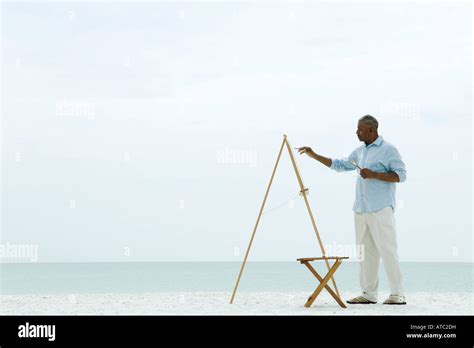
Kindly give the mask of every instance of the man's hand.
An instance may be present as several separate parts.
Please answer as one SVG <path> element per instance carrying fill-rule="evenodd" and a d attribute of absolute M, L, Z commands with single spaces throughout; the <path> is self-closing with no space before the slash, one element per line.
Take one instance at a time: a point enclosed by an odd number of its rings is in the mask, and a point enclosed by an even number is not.
<path fill-rule="evenodd" d="M 299 147 L 301 148 L 296 148 L 299 152 L 300 155 L 305 153 L 306 154 L 310 157 L 320 162 L 328 167 L 331 167 L 332 161 L 330 158 L 327 158 L 323 156 L 319 155 L 313 151 L 310 147 Z"/>
<path fill-rule="evenodd" d="M 375 179 L 377 174 L 377 173 L 366 168 L 362 168 L 364 169 L 361 169 L 360 174 L 364 179 Z"/>
<path fill-rule="evenodd" d="M 387 182 L 395 183 L 400 181 L 399 178 L 398 174 L 394 172 L 383 173 L 377 172 L 372 171 L 366 168 L 365 168 L 360 171 L 360 175 L 365 179 L 375 179 Z"/>
<path fill-rule="evenodd" d="M 306 154 L 311 157 L 314 157 L 314 153 L 315 154 L 313 150 L 309 147 L 301 147 L 296 149 L 298 150 L 298 151 L 300 155 L 305 153 Z"/>

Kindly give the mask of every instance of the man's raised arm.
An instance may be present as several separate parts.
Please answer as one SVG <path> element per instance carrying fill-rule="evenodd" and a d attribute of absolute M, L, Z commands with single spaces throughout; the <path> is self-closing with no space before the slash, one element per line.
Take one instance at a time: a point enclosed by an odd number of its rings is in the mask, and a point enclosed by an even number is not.
<path fill-rule="evenodd" d="M 299 148 L 298 149 L 299 153 L 301 154 L 305 153 L 306 154 L 310 157 L 320 162 L 330 168 L 332 164 L 332 160 L 329 158 L 319 155 L 313 151 L 310 147 L 301 147 Z"/>
<path fill-rule="evenodd" d="M 356 170 L 357 166 L 353 164 L 357 162 L 357 154 L 355 149 L 348 158 L 340 159 L 333 159 L 322 156 L 316 153 L 309 147 L 302 147 L 298 149 L 299 153 L 301 154 L 305 153 L 312 158 L 313 158 L 330 168 L 339 172 Z"/>

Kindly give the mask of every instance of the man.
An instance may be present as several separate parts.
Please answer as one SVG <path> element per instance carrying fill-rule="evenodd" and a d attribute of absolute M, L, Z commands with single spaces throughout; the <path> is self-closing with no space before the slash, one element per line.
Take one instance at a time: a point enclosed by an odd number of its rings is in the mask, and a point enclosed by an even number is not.
<path fill-rule="evenodd" d="M 353 207 L 356 237 L 356 243 L 361 246 L 364 253 L 363 257 L 359 264 L 359 275 L 362 294 L 348 301 L 351 304 L 372 304 L 377 302 L 378 292 L 378 268 L 381 257 L 388 278 L 391 294 L 384 304 L 407 304 L 403 293 L 402 280 L 398 257 L 394 214 L 396 183 L 406 181 L 405 165 L 397 149 L 378 135 L 378 122 L 372 115 L 366 115 L 359 119 L 356 133 L 359 140 L 366 143 L 356 149 L 346 159 L 331 159 L 317 154 L 309 147 L 297 148 L 300 154 L 304 153 L 336 171 L 360 170 L 356 185 L 356 195 Z"/>

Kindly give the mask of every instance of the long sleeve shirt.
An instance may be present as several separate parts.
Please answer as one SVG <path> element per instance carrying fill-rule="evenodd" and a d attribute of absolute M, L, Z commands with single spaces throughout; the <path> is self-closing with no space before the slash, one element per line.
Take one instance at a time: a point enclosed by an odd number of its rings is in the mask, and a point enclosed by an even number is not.
<path fill-rule="evenodd" d="M 373 142 L 368 145 L 363 145 L 357 148 L 350 154 L 348 158 L 340 159 L 332 159 L 331 169 L 339 172 L 355 170 L 357 167 L 351 162 L 355 162 L 360 168 L 367 168 L 375 172 L 383 173 L 394 172 L 398 175 L 400 183 L 406 181 L 406 172 L 405 165 L 398 151 L 395 146 L 386 141 L 380 136 Z M 365 179 L 358 175 L 356 185 L 355 201 L 353 207 L 353 211 L 357 213 L 361 213 L 377 211 L 391 205 L 395 211 L 396 201 L 396 183 L 387 182 L 376 179 Z"/>

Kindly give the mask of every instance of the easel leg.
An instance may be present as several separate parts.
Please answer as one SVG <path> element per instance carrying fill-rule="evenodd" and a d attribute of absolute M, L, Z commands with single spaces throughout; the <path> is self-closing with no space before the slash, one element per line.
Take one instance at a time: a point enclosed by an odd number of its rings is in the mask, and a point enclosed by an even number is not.
<path fill-rule="evenodd" d="M 297 178 L 298 182 L 300 186 L 303 197 L 310 217 L 313 228 L 316 234 L 319 245 L 323 256 L 326 256 L 324 246 L 320 237 L 315 221 L 306 193 L 305 188 L 294 157 L 293 152 L 289 143 L 285 136 L 284 142 L 286 142 L 287 147 Z M 335 290 L 339 298 L 340 295 L 335 281 L 332 277 L 332 282 Z M 330 265 L 327 259 L 325 261 L 328 271 L 330 271 Z"/>
<path fill-rule="evenodd" d="M 267 199 L 272 182 L 282 153 L 286 140 L 286 136 L 285 136 L 281 146 L 269 183 L 260 210 L 257 220 L 255 224 L 251 238 L 242 264 L 240 270 L 233 292 L 230 302 L 232 304 L 239 284 L 249 253 L 256 231 Z"/>

